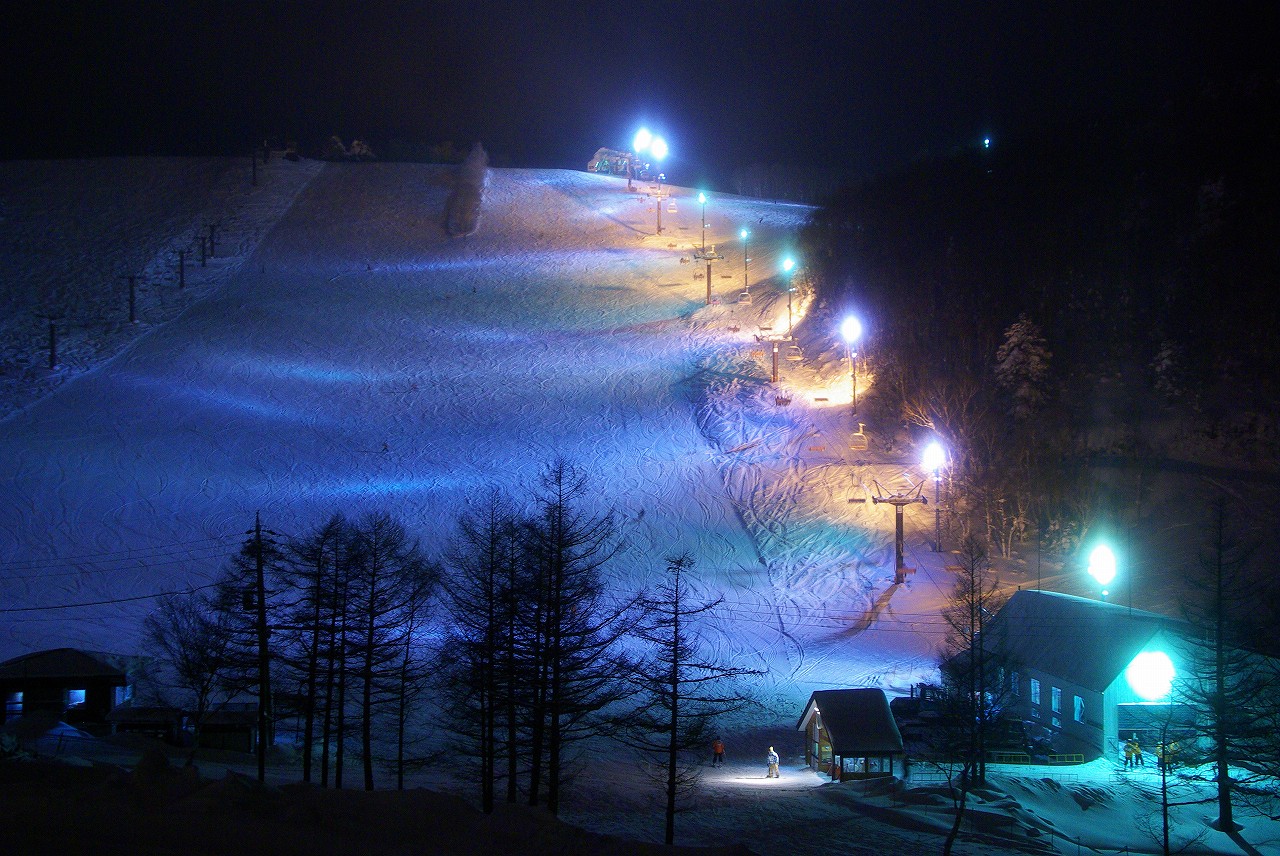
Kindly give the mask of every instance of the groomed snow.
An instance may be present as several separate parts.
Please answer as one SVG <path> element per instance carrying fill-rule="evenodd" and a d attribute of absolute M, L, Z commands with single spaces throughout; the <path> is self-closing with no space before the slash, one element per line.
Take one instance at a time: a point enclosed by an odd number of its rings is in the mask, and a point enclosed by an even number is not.
<path fill-rule="evenodd" d="M 931 674 L 942 627 L 937 611 L 949 585 L 945 555 L 929 552 L 933 509 L 908 508 L 907 584 L 893 585 L 893 510 L 865 501 L 871 492 L 910 490 L 923 477 L 916 462 L 874 438 L 869 450 L 850 449 L 849 380 L 842 347 L 820 323 L 801 268 L 791 308 L 804 361 L 782 361 L 779 389 L 769 384 L 769 334 L 786 332 L 788 308 L 781 265 L 809 208 L 717 194 L 707 206 L 707 240 L 725 256 L 711 273 L 716 305 L 705 306 L 705 266 L 688 260 L 701 239 L 696 192 L 673 186 L 658 237 L 653 197 L 627 191 L 625 180 L 566 171 L 491 170 L 478 233 L 454 240 L 441 229 L 449 173 L 433 165 L 292 163 L 273 159 L 248 186 L 247 164 L 156 160 L 3 166 L 6 297 L 13 310 L 5 335 L 4 419 L 0 424 L 0 659 L 53 646 L 132 652 L 153 595 L 206 584 L 238 548 L 259 511 L 266 527 L 283 535 L 305 532 L 335 511 L 389 510 L 415 528 L 429 552 L 444 542 L 460 509 L 489 484 L 521 496 L 550 457 L 561 454 L 594 475 L 596 508 L 618 513 L 628 547 L 609 570 L 620 595 L 655 581 L 667 556 L 689 551 L 701 591 L 726 599 L 707 635 L 721 657 L 767 671 L 758 688 L 769 712 L 742 726 L 740 760 L 708 776 L 707 794 L 680 834 L 705 844 L 743 840 L 759 853 L 827 853 L 823 824 L 853 829 L 868 815 L 887 823 L 886 840 L 921 841 L 916 831 L 944 823 L 935 809 L 828 784 L 795 764 L 795 719 L 813 689 L 875 685 L 897 695 Z M 1034 778 L 996 779 L 1021 818 L 1035 813 L 1072 838 L 1090 835 L 1107 848 L 1154 846 L 1124 829 L 1131 784 L 1114 780 L 1112 764 L 1076 774 L 1110 788 L 1088 815 L 1062 813 L 1080 800 Z M 652 814 L 605 788 L 595 800 L 584 787 L 572 819 L 650 839 L 661 829 Z M 204 269 L 188 260 L 186 289 L 177 291 L 172 250 L 211 222 L 218 222 L 226 240 Z M 44 368 L 42 311 L 73 330 L 59 369 Z M 119 272 L 147 272 L 137 326 L 122 318 Z M 782 781 L 756 781 L 764 741 L 792 750 Z M 751 304 L 741 304 L 743 227 L 750 229 Z M 132 248 L 128 259 L 101 260 L 118 243 Z M 614 769 L 590 780 L 631 781 Z M 1249 839 L 1274 847 L 1275 831 Z"/>

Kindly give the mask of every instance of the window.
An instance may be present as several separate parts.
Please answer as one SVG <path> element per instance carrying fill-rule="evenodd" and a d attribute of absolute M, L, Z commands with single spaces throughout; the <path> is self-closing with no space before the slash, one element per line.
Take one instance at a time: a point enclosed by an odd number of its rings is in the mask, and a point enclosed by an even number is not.
<path fill-rule="evenodd" d="M 84 704 L 86 699 L 86 689 L 69 689 L 67 692 L 67 699 L 66 703 L 68 707 Z"/>
<path fill-rule="evenodd" d="M 1040 680 L 1033 678 L 1030 680 L 1031 702 L 1033 705 L 1037 705 L 1041 704 Z"/>
<path fill-rule="evenodd" d="M 1061 722 L 1060 718 L 1056 715 L 1051 717 L 1051 726 L 1056 729 L 1061 727 Z"/>
<path fill-rule="evenodd" d="M 22 716 L 23 708 L 23 691 L 11 691 L 6 695 L 5 718 L 16 717 Z"/>
<path fill-rule="evenodd" d="M 1020 695 L 1020 687 L 1019 674 L 1015 671 L 1010 672 L 1010 689 L 1015 697 Z"/>
<path fill-rule="evenodd" d="M 1060 688 L 1056 687 L 1051 687 L 1051 708 L 1054 714 L 1059 714 L 1062 712 L 1062 692 Z"/>
<path fill-rule="evenodd" d="M 1078 695 L 1074 697 L 1074 718 L 1076 722 L 1084 722 L 1084 699 Z"/>

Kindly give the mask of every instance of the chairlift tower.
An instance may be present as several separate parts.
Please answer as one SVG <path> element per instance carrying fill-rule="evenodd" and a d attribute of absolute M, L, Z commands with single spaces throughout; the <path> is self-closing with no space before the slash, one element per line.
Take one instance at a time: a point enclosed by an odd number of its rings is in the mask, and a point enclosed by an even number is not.
<path fill-rule="evenodd" d="M 693 259 L 706 262 L 706 305 L 711 305 L 712 301 L 712 262 L 725 258 L 717 252 L 714 244 L 708 249 L 704 246 L 700 249 L 693 251 Z"/>
<path fill-rule="evenodd" d="M 887 503 L 895 506 L 895 584 L 904 584 L 907 573 L 913 573 L 915 569 L 907 569 L 904 564 L 904 523 L 903 510 L 905 506 L 918 502 L 927 505 L 928 500 L 922 493 L 923 481 L 912 490 L 903 493 L 888 494 L 878 482 L 873 481 L 877 493 L 870 498 L 873 504 Z"/>

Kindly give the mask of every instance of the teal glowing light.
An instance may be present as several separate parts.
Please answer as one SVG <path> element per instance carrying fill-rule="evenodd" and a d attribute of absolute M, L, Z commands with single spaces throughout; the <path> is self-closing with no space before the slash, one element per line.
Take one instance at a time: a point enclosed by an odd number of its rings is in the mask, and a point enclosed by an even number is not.
<path fill-rule="evenodd" d="M 1088 569 L 1088 573 L 1102 586 L 1106 586 L 1116 577 L 1116 559 L 1110 548 L 1105 545 L 1100 545 L 1091 552 Z"/>
<path fill-rule="evenodd" d="M 1126 681 L 1135 694 L 1146 701 L 1154 701 L 1166 698 L 1171 692 L 1173 679 L 1176 675 L 1176 670 L 1169 656 L 1161 651 L 1149 651 L 1138 654 L 1125 670 Z"/>

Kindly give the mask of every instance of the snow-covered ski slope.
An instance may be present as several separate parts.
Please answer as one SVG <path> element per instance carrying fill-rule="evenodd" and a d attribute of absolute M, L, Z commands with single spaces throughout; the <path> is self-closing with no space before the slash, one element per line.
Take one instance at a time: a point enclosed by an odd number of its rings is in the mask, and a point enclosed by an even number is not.
<path fill-rule="evenodd" d="M 260 511 L 264 526 L 283 535 L 304 532 L 336 511 L 390 510 L 413 526 L 430 552 L 440 548 L 466 503 L 494 484 L 522 498 L 546 461 L 559 454 L 593 474 L 597 508 L 617 512 L 627 545 L 611 569 L 619 595 L 657 580 L 667 556 L 689 552 L 704 593 L 726 598 L 708 639 L 741 664 L 765 669 L 782 718 L 794 716 L 812 688 L 871 685 L 902 691 L 930 670 L 940 633 L 941 558 L 926 553 L 933 509 L 911 508 L 908 564 L 921 569 L 906 585 L 892 585 L 892 509 L 863 502 L 873 481 L 893 490 L 910 486 L 919 469 L 849 446 L 848 376 L 842 347 L 803 318 L 813 302 L 800 277 L 792 308 L 807 360 L 781 363 L 789 406 L 776 404 L 768 350 L 755 336 L 787 329 L 787 301 L 780 267 L 809 208 L 717 194 L 707 208 L 707 239 L 725 258 L 712 269 L 716 305 L 705 306 L 705 266 L 688 260 L 702 237 L 696 191 L 674 186 L 662 209 L 663 235 L 655 235 L 654 199 L 620 179 L 556 170 L 490 170 L 477 234 L 450 239 L 441 227 L 451 173 L 444 167 L 400 164 L 296 164 L 275 160 L 261 174 L 262 194 L 277 202 L 233 207 L 246 239 L 227 242 L 211 268 L 195 269 L 179 313 L 175 286 L 158 278 L 125 350 L 77 374 L 0 423 L 0 657 L 65 645 L 131 652 L 153 594 L 206 584 L 239 546 Z M 750 229 L 751 304 L 742 303 L 742 227 Z M 146 227 L 119 213 L 134 234 Z M 45 193 L 68 186 L 50 178 Z"/>

